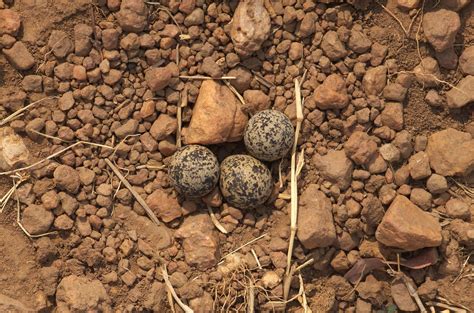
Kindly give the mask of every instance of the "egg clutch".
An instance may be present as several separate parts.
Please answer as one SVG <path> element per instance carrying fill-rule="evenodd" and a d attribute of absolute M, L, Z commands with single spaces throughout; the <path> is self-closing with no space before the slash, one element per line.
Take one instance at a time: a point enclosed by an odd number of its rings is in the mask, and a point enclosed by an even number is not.
<path fill-rule="evenodd" d="M 281 112 L 274 110 L 264 110 L 251 117 L 246 126 L 244 133 L 244 143 L 249 155 L 243 154 L 232 155 L 225 158 L 220 165 L 215 155 L 206 147 L 199 145 L 187 145 L 178 150 L 172 157 L 168 171 L 171 183 L 177 191 L 187 197 L 194 198 L 201 197 L 212 191 L 218 183 L 223 196 L 228 203 L 239 208 L 252 208 L 262 204 L 269 198 L 273 187 L 273 181 L 270 170 L 262 161 L 273 161 L 283 158 L 290 150 L 294 141 L 294 130 L 289 118 Z"/>

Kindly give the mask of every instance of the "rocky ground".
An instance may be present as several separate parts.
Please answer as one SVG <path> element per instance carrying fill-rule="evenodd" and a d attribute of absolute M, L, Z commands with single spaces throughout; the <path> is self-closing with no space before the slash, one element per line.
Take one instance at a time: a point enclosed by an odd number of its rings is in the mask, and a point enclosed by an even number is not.
<path fill-rule="evenodd" d="M 235 1 L 167 0 L 146 3 L 141 0 L 92 0 L 66 1 L 0 0 L 0 198 L 0 307 L 2 312 L 152 312 L 183 312 L 171 292 L 194 312 L 224 312 L 231 311 L 352 312 L 441 311 L 464 312 L 474 309 L 474 223 L 474 108 L 474 2 L 463 0 L 330 1 L 302 0 Z M 275 180 L 274 192 L 265 204 L 254 209 L 237 209 L 224 201 L 218 188 L 201 199 L 186 199 L 171 187 L 166 168 L 174 152 L 184 144 L 208 145 L 221 162 L 226 156 L 246 151 L 241 140 L 249 116 L 269 108 L 284 112 L 296 126 L 295 78 L 302 88 L 303 118 L 297 149 L 302 170 L 298 177 L 299 207 L 292 276 L 286 275 L 290 228 L 290 157 L 267 163 Z"/>

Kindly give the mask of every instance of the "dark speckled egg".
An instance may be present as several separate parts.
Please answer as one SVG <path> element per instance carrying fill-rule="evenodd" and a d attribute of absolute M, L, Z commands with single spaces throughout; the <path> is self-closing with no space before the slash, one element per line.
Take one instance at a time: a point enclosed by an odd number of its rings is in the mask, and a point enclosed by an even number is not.
<path fill-rule="evenodd" d="M 233 155 L 228 157 L 221 163 L 220 176 L 220 187 L 222 194 L 229 204 L 239 208 L 252 208 L 262 204 L 269 198 L 273 187 L 271 174 L 269 170 L 263 163 L 249 155 Z"/>
<path fill-rule="evenodd" d="M 219 164 L 215 155 L 206 147 L 198 145 L 189 145 L 180 149 L 174 154 L 170 163 L 168 172 L 170 180 L 172 184 L 178 192 L 188 197 L 201 197 L 213 190 L 217 183 L 219 178 Z"/>
<path fill-rule="evenodd" d="M 282 112 L 274 110 L 265 110 L 256 114 L 249 120 L 244 133 L 244 139 L 245 145 L 249 153 L 260 160 L 269 161 L 273 161 L 282 158 L 288 153 L 292 146 L 294 141 L 294 130 L 290 119 Z"/>

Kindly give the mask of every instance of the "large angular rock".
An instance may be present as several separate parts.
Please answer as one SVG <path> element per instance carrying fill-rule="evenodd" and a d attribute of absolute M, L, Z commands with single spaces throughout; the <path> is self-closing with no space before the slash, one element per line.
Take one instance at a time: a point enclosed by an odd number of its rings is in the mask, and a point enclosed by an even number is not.
<path fill-rule="evenodd" d="M 105 288 L 99 280 L 95 279 L 91 280 L 83 276 L 70 275 L 63 278 L 57 288 L 56 295 L 56 299 L 59 312 L 68 312 L 105 311 L 110 310 L 110 299 Z"/>
<path fill-rule="evenodd" d="M 27 70 L 35 65 L 35 61 L 33 57 L 26 47 L 22 41 L 18 41 L 9 49 L 3 49 L 2 51 L 7 59 L 12 65 L 15 69 L 20 70 Z"/>
<path fill-rule="evenodd" d="M 146 201 L 149 206 L 157 215 L 160 218 L 165 222 L 170 222 L 178 218 L 182 215 L 181 207 L 178 202 L 178 200 L 161 189 L 157 189 L 151 194 L 147 197 Z"/>
<path fill-rule="evenodd" d="M 44 207 L 39 205 L 31 204 L 23 211 L 21 220 L 22 224 L 28 232 L 32 235 L 36 235 L 46 233 L 49 229 L 53 223 L 54 219 L 54 215 L 49 211 L 47 211 Z"/>
<path fill-rule="evenodd" d="M 389 102 L 385 104 L 385 107 L 381 114 L 381 121 L 382 125 L 387 126 L 394 130 L 398 131 L 403 129 L 404 122 L 403 111 L 403 104 L 396 102 Z"/>
<path fill-rule="evenodd" d="M 333 219 L 331 200 L 322 192 L 318 188 L 315 184 L 311 184 L 306 189 L 301 196 L 299 202 L 297 238 L 306 249 L 311 249 L 321 247 L 327 247 L 333 244 L 336 239 L 336 232 Z"/>
<path fill-rule="evenodd" d="M 461 24 L 459 15 L 455 12 L 444 9 L 441 9 L 436 11 L 425 13 L 423 19 L 423 30 L 425 35 L 430 43 L 437 52 L 442 52 L 453 46 L 454 41 L 457 33 L 460 28 Z"/>
<path fill-rule="evenodd" d="M 345 47 L 343 42 L 339 39 L 338 34 L 334 31 L 327 31 L 322 39 L 321 47 L 326 56 L 332 61 L 336 61 L 343 58 L 347 55 L 347 51 Z"/>
<path fill-rule="evenodd" d="M 474 76 L 469 75 L 460 80 L 456 87 L 457 88 L 453 88 L 446 93 L 447 102 L 448 108 L 460 108 L 474 101 Z"/>
<path fill-rule="evenodd" d="M 214 267 L 219 260 L 219 239 L 214 226 L 207 214 L 198 214 L 187 217 L 182 225 L 175 234 L 175 238 L 183 239 L 183 248 L 186 262 L 190 265 L 193 266 L 202 271 Z"/>
<path fill-rule="evenodd" d="M 399 195 L 393 201 L 383 218 L 376 231 L 376 239 L 383 244 L 387 246 L 401 249 L 407 251 L 413 251 L 427 247 L 435 247 L 440 245 L 442 240 L 441 231 L 441 227 L 437 219 L 421 209 L 404 196 Z"/>
<path fill-rule="evenodd" d="M 17 313 L 31 313 L 36 312 L 38 311 L 28 307 L 21 302 L 8 296 L 1 293 L 0 294 L 0 311 L 2 312 Z"/>
<path fill-rule="evenodd" d="M 16 134 L 12 128 L 8 127 L 3 127 L 5 128 L 0 128 L 0 170 L 5 171 L 12 170 L 12 169 L 28 163 L 30 156 L 29 150 L 28 150 L 21 137 Z"/>
<path fill-rule="evenodd" d="M 122 0 L 120 7 L 120 10 L 117 14 L 117 21 L 124 31 L 138 33 L 142 31 L 146 27 L 148 18 L 148 9 L 146 5 L 143 0 Z"/>
<path fill-rule="evenodd" d="M 215 81 L 209 80 L 203 82 L 195 105 L 189 127 L 184 131 L 185 141 L 188 144 L 215 144 L 238 141 L 242 139 L 243 134 L 248 118 L 241 110 L 239 101 L 228 88 Z"/>
<path fill-rule="evenodd" d="M 15 11 L 8 9 L 4 9 L 0 10 L 0 36 L 4 35 L 5 34 L 13 36 L 16 36 L 21 25 L 21 22 L 19 14 Z"/>
<path fill-rule="evenodd" d="M 124 225 L 127 230 L 132 230 L 139 231 L 144 241 L 152 247 L 158 251 L 166 248 L 170 246 L 172 242 L 171 235 L 167 227 L 162 224 L 158 225 L 153 222 L 148 218 L 137 214 L 129 207 L 118 203 L 115 207 L 115 216 L 123 220 Z"/>
<path fill-rule="evenodd" d="M 468 75 L 474 75 L 474 46 L 469 46 L 471 47 L 466 47 L 462 53 L 459 59 L 459 66 L 463 73 L 464 73 Z"/>
<path fill-rule="evenodd" d="M 270 30 L 271 24 L 270 17 L 264 5 L 264 0 L 255 0 L 253 1 L 240 1 L 233 15 L 230 30 L 230 36 L 233 42 L 235 51 L 242 56 L 247 56 L 260 49 L 261 45 L 267 39 L 270 34 Z"/>
<path fill-rule="evenodd" d="M 349 98 L 347 92 L 346 85 L 344 79 L 340 75 L 336 74 L 332 74 L 325 79 L 323 83 L 317 87 L 314 93 L 314 100 L 318 108 L 323 110 L 328 109 L 342 109 L 346 107 L 349 102 Z"/>
<path fill-rule="evenodd" d="M 360 131 L 356 131 L 351 135 L 347 141 L 344 146 L 344 150 L 347 156 L 351 159 L 357 164 L 361 165 L 367 163 L 373 159 L 377 156 L 377 144 L 367 133 Z"/>
<path fill-rule="evenodd" d="M 362 81 L 363 89 L 367 95 L 379 95 L 383 90 L 386 84 L 387 67 L 383 66 L 376 66 L 378 67 L 368 69 L 365 74 Z"/>
<path fill-rule="evenodd" d="M 426 151 L 429 157 L 431 168 L 438 174 L 445 176 L 468 176 L 474 169 L 474 140 L 469 133 L 463 132 L 450 128 L 433 134 L 429 137 Z"/>
<path fill-rule="evenodd" d="M 352 161 L 348 158 L 343 150 L 330 150 L 326 155 L 322 156 L 316 153 L 313 158 L 313 162 L 323 178 L 332 183 L 337 185 L 341 190 L 345 190 L 350 186 L 351 182 L 352 173 L 353 167 Z"/>

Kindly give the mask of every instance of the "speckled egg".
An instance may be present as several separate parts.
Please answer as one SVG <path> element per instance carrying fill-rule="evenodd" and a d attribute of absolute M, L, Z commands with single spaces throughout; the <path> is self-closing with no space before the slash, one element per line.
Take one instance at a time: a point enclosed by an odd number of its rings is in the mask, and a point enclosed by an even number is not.
<path fill-rule="evenodd" d="M 273 187 L 271 174 L 269 170 L 263 163 L 249 155 L 233 155 L 228 157 L 221 163 L 220 176 L 220 187 L 222 194 L 228 203 L 239 208 L 252 208 L 264 203 L 269 197 Z"/>
<path fill-rule="evenodd" d="M 265 110 L 256 114 L 249 120 L 244 133 L 244 140 L 246 148 L 251 155 L 261 160 L 268 161 L 273 161 L 282 158 L 288 153 L 292 146 L 294 141 L 294 130 L 290 119 L 282 112 L 274 110 Z"/>
<path fill-rule="evenodd" d="M 173 156 L 169 166 L 169 177 L 172 184 L 178 192 L 188 197 L 200 197 L 205 195 L 214 189 L 219 179 L 219 164 L 215 155 L 206 147 L 198 145 L 187 145 L 176 152 Z"/>

